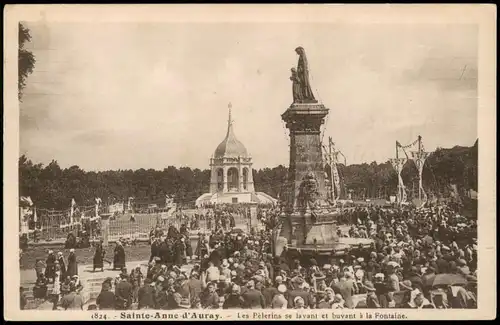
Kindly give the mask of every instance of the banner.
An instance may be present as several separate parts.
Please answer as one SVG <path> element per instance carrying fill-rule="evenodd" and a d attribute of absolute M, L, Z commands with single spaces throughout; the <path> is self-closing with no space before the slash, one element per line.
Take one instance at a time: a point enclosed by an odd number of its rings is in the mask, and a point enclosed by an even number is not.
<path fill-rule="evenodd" d="M 407 197 L 406 190 L 401 174 L 403 167 L 407 161 L 407 159 L 405 158 L 399 158 L 397 159 L 390 159 L 390 162 L 396 171 L 398 175 L 398 188 L 397 199 L 398 203 L 404 203 L 407 201 Z"/>
<path fill-rule="evenodd" d="M 109 213 L 114 214 L 116 212 L 123 212 L 124 208 L 124 204 L 122 203 L 116 203 L 109 206 Z"/>
<path fill-rule="evenodd" d="M 419 193 L 421 193 L 423 197 L 422 196 L 421 198 L 419 194 L 419 199 L 422 199 L 424 203 L 422 205 L 427 201 L 427 195 L 423 187 L 423 182 L 422 178 L 423 172 L 423 168 L 426 160 L 430 154 L 429 153 L 422 150 L 420 151 L 412 151 L 411 153 L 412 159 L 414 162 L 416 167 L 419 174 Z"/>
<path fill-rule="evenodd" d="M 29 208 L 24 208 L 20 207 L 20 232 L 23 234 L 27 234 L 29 231 L 29 226 L 28 222 L 29 218 L 29 215 L 31 215 Z"/>
<path fill-rule="evenodd" d="M 20 197 L 21 205 L 33 206 L 33 203 L 30 197 L 24 197 L 22 196 Z"/>
<path fill-rule="evenodd" d="M 336 201 L 340 198 L 341 188 L 340 183 L 340 179 L 337 166 L 337 159 L 338 153 L 335 153 L 334 158 L 332 165 L 333 165 L 331 169 L 331 170 L 333 174 L 334 181 L 336 193 L 335 200 Z"/>
<path fill-rule="evenodd" d="M 133 197 L 129 197 L 128 200 L 127 206 L 127 210 L 130 211 L 132 210 L 132 200 L 134 199 Z"/>
<path fill-rule="evenodd" d="M 100 198 L 96 198 L 95 201 L 96 201 L 95 210 L 95 217 L 97 218 L 99 215 L 99 207 L 102 201 Z"/>

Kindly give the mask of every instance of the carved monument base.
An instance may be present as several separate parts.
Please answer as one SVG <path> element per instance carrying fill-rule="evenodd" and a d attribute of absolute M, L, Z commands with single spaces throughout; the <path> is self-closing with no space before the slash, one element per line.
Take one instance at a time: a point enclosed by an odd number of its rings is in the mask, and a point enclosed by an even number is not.
<path fill-rule="evenodd" d="M 276 255 L 280 256 L 286 246 L 287 249 L 287 258 L 300 260 L 303 265 L 309 265 L 311 257 L 319 263 L 330 263 L 334 259 L 344 258 L 345 255 L 350 248 L 356 247 L 360 244 L 367 247 L 374 241 L 370 239 L 352 238 L 341 238 L 337 236 L 336 213 L 322 214 L 318 216 L 316 223 L 311 223 L 310 215 L 306 214 L 306 226 L 303 221 L 304 216 L 298 213 L 294 213 L 290 215 L 282 215 L 283 221 L 280 233 L 276 242 Z"/>

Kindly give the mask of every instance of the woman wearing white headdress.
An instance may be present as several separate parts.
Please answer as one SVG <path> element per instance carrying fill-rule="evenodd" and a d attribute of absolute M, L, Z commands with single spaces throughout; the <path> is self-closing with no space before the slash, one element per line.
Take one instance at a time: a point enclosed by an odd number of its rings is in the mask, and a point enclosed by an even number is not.
<path fill-rule="evenodd" d="M 57 310 L 57 307 L 59 302 L 61 291 L 61 280 L 60 282 L 61 274 L 61 269 L 58 262 L 55 265 L 55 275 L 53 287 L 52 291 L 53 305 L 53 310 Z"/>

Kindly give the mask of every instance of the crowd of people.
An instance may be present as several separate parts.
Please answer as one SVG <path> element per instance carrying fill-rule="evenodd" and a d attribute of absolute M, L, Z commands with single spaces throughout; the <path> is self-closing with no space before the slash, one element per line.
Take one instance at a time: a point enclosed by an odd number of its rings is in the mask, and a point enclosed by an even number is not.
<path fill-rule="evenodd" d="M 37 259 L 35 264 L 36 280 L 33 290 L 33 296 L 35 300 L 44 300 L 48 298 L 52 300 L 53 304 L 53 310 L 57 309 L 60 297 L 66 295 L 67 293 L 74 292 L 81 289 L 81 285 L 79 280 L 78 271 L 77 257 L 74 249 L 71 249 L 67 258 L 67 262 L 62 252 L 58 252 L 56 256 L 53 250 L 49 250 L 45 262 L 41 259 Z M 48 288 L 48 284 L 52 284 L 53 288 L 49 293 Z M 20 298 L 24 298 L 22 294 Z M 74 288 L 74 290 L 69 289 Z M 23 307 L 23 302 L 21 304 Z"/>
<path fill-rule="evenodd" d="M 102 284 L 102 290 L 92 308 L 107 309 L 180 309 L 184 308 L 223 309 L 243 308 L 248 309 L 285 309 L 428 308 L 444 309 L 453 308 L 477 308 L 477 219 L 461 216 L 458 206 L 440 205 L 422 209 L 409 206 L 401 208 L 362 207 L 345 210 L 339 216 L 339 237 L 366 238 L 371 240 L 371 244 L 352 247 L 341 256 L 307 256 L 292 247 L 285 247 L 279 256 L 273 256 L 271 229 L 249 233 L 220 224 L 208 234 L 200 234 L 196 250 L 191 247 L 186 225 L 178 231 L 175 227 L 170 227 L 166 235 L 159 227 L 151 231 L 151 255 L 147 269 L 139 265 L 128 273 L 124 260 L 114 264 L 121 271 L 117 279 L 109 278 Z M 270 218 L 273 210 L 261 213 L 261 219 Z M 101 261 L 99 253 L 96 249 L 97 262 Z M 227 211 L 218 214 L 223 216 Z"/>

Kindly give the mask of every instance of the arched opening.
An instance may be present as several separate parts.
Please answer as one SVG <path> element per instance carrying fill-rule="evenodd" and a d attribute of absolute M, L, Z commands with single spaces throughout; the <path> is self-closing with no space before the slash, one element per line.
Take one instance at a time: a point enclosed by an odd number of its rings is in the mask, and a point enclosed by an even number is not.
<path fill-rule="evenodd" d="M 232 167 L 228 169 L 227 175 L 228 191 L 238 191 L 239 189 L 239 179 L 238 181 L 239 176 L 238 169 L 234 167 Z"/>
<path fill-rule="evenodd" d="M 245 168 L 243 170 L 243 189 L 246 190 L 248 189 L 248 170 L 249 169 Z"/>
<path fill-rule="evenodd" d="M 222 168 L 219 168 L 217 171 L 217 189 L 220 191 L 222 191 L 224 186 L 224 172 Z"/>

